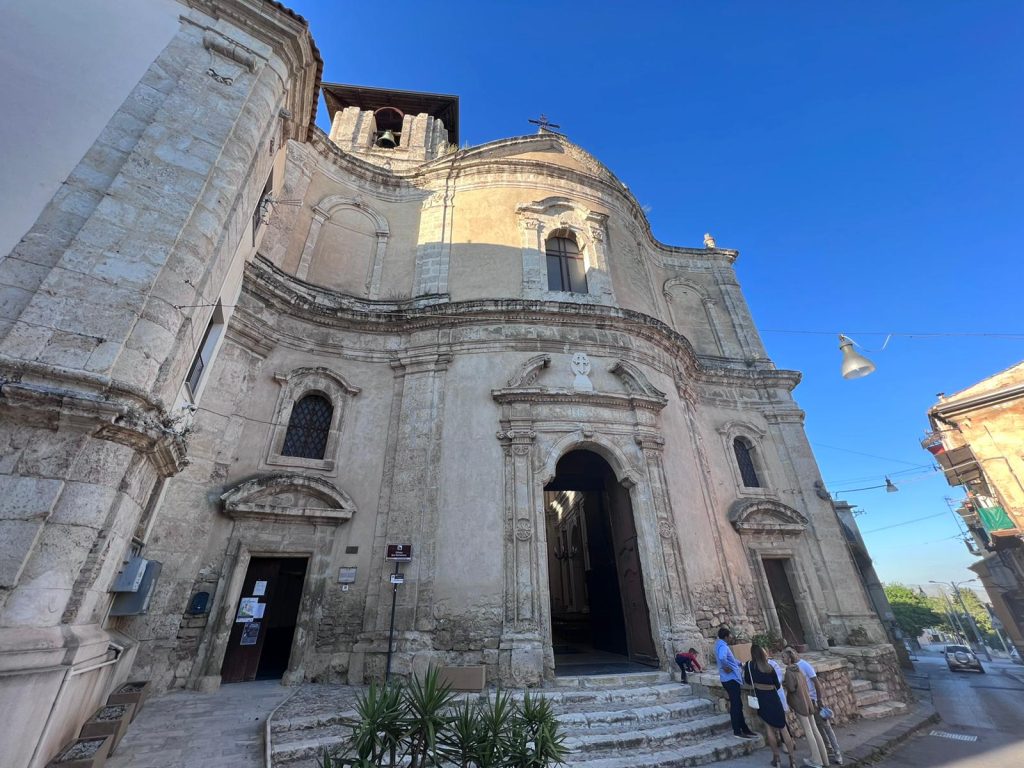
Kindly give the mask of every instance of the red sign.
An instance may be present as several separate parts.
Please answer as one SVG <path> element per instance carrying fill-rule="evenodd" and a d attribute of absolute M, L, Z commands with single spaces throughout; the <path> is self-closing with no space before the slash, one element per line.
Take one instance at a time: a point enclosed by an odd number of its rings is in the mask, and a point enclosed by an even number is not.
<path fill-rule="evenodd" d="M 386 559 L 394 561 L 411 561 L 412 557 L 412 549 L 411 544 L 387 544 Z"/>

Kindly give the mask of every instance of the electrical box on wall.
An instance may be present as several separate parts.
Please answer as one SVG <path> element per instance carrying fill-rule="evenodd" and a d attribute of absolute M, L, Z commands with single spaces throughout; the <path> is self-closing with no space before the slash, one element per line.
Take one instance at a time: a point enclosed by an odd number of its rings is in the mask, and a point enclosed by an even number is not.
<path fill-rule="evenodd" d="M 151 597 L 162 568 L 162 563 L 155 561 L 147 561 L 147 565 L 136 591 L 132 592 L 121 592 L 117 594 L 113 602 L 109 615 L 116 616 L 138 615 L 147 613 Z"/>
<path fill-rule="evenodd" d="M 139 556 L 133 556 L 122 564 L 122 568 L 109 591 L 119 593 L 132 593 L 137 592 L 144 577 L 149 561 Z"/>

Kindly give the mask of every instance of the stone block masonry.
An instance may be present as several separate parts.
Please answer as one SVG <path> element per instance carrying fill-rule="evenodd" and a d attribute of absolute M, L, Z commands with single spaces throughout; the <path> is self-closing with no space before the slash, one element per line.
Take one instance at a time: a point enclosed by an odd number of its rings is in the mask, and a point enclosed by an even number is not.
<path fill-rule="evenodd" d="M 138 525 L 162 479 L 178 473 L 188 459 L 184 430 L 173 411 L 186 372 L 236 258 L 252 256 L 252 217 L 278 149 L 287 138 L 306 137 L 320 65 L 305 23 L 288 11 L 251 0 L 226 3 L 198 1 L 179 8 L 179 27 L 21 242 L 0 263 L 0 622 L 0 710 L 19 713 L 0 724 L 4 758 L 18 765 L 43 765 L 105 696 L 108 679 L 125 676 L 135 653 L 134 641 L 107 619 L 111 585 L 125 556 L 146 546 Z M 195 627 L 181 626 L 181 640 L 187 643 Z"/>

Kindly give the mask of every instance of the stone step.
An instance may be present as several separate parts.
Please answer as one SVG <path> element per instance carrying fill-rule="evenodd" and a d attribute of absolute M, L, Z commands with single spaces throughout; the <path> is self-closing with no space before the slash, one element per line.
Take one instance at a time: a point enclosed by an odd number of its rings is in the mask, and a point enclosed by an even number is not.
<path fill-rule="evenodd" d="M 865 719 L 879 719 L 904 715 L 907 711 L 908 707 L 905 703 L 896 701 L 887 701 L 858 709 L 860 716 Z"/>
<path fill-rule="evenodd" d="M 313 714 L 315 715 L 296 716 L 284 719 L 274 719 L 271 723 L 271 732 L 275 735 L 295 731 L 306 731 L 323 727 L 338 725 L 354 719 L 359 719 L 355 710 L 342 711 L 344 712 Z"/>
<path fill-rule="evenodd" d="M 746 755 L 764 746 L 763 738 L 744 740 L 729 734 L 704 740 L 699 743 L 650 752 L 644 752 L 625 755 L 593 757 L 583 754 L 571 754 L 564 764 L 570 768 L 684 768 L 691 766 L 703 765 Z"/>
<path fill-rule="evenodd" d="M 671 675 L 667 672 L 655 670 L 649 672 L 555 677 L 546 687 L 553 689 L 621 689 L 651 686 L 672 681 Z"/>
<path fill-rule="evenodd" d="M 863 691 L 872 690 L 873 686 L 870 681 L 861 679 L 851 679 L 851 683 L 854 693 L 858 693 Z"/>
<path fill-rule="evenodd" d="M 340 725 L 334 725 L 312 730 L 297 730 L 273 734 L 271 744 L 271 757 L 273 766 L 293 766 L 298 762 L 306 760 L 316 760 L 324 749 L 338 748 L 344 744 L 350 733 L 350 728 Z"/>
<path fill-rule="evenodd" d="M 566 737 L 565 744 L 567 748 L 581 755 L 618 755 L 624 752 L 646 752 L 661 751 L 706 741 L 729 733 L 730 717 L 726 714 L 712 714 L 681 722 L 633 730 L 604 733 L 577 732 Z"/>
<path fill-rule="evenodd" d="M 680 701 L 692 694 L 691 686 L 668 682 L 649 686 L 620 689 L 581 689 L 529 691 L 531 696 L 541 697 L 548 701 L 556 713 L 638 708 Z"/>
<path fill-rule="evenodd" d="M 859 710 L 878 704 L 889 701 L 891 697 L 888 691 L 867 690 L 859 692 L 855 694 L 856 705 Z"/>
<path fill-rule="evenodd" d="M 608 733 L 630 729 L 636 730 L 645 727 L 674 722 L 678 723 L 695 717 L 711 714 L 715 708 L 714 703 L 708 699 L 690 698 L 659 705 L 646 706 L 624 709 L 600 710 L 585 712 L 576 711 L 556 715 L 565 733 L 572 734 L 582 731 L 590 733 Z"/>

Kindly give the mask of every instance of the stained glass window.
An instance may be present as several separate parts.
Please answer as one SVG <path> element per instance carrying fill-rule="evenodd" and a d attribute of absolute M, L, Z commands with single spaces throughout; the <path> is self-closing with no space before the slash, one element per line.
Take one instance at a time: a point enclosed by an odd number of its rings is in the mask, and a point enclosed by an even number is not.
<path fill-rule="evenodd" d="M 313 459 L 324 459 L 333 413 L 333 406 L 327 398 L 318 394 L 310 394 L 299 400 L 293 407 L 282 449 L 282 455 Z"/>

